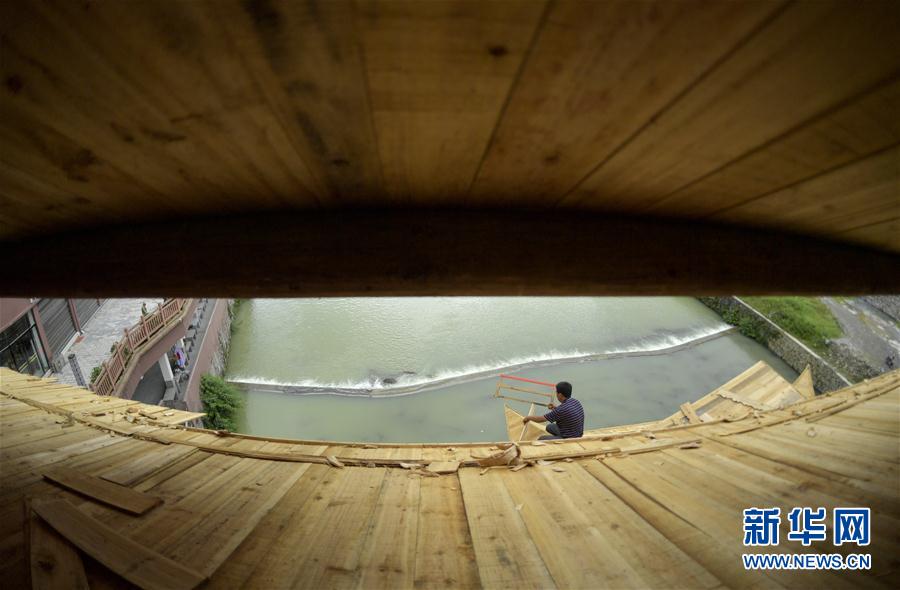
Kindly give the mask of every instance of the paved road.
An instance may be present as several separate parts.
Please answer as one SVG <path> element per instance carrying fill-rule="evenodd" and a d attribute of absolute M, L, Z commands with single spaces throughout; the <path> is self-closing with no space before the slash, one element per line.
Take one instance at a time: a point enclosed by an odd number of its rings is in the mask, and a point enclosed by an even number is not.
<path fill-rule="evenodd" d="M 893 356 L 895 369 L 900 367 L 900 329 L 892 319 L 870 305 L 859 299 L 822 297 L 822 301 L 827 305 L 841 326 L 845 336 L 838 341 L 848 344 L 872 366 L 886 371 L 889 367 L 885 363 L 887 356 Z"/>

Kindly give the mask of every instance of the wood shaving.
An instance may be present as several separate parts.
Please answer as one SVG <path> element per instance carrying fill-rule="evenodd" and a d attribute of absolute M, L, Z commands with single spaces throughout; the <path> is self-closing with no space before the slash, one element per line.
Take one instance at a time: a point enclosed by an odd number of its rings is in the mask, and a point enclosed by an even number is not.
<path fill-rule="evenodd" d="M 814 427 L 810 427 L 806 433 L 807 437 L 813 438 L 817 436 L 817 432 Z"/>
<path fill-rule="evenodd" d="M 131 413 L 136 413 L 139 411 L 137 407 L 133 406 L 129 406 L 126 410 L 126 412 Z"/>
<path fill-rule="evenodd" d="M 694 449 L 699 448 L 701 447 L 701 443 L 697 442 L 691 442 L 679 446 L 678 448 L 681 449 Z"/>
<path fill-rule="evenodd" d="M 523 463 L 521 464 L 520 464 L 510 468 L 510 470 L 514 472 L 522 469 L 528 466 L 528 464 L 527 463 Z"/>
<path fill-rule="evenodd" d="M 550 461 L 542 459 L 541 459 L 537 461 L 537 465 L 546 466 L 553 465 L 555 461 Z"/>
<path fill-rule="evenodd" d="M 559 467 L 553 467 L 553 471 L 556 472 L 563 473 L 567 471 L 563 468 Z"/>
<path fill-rule="evenodd" d="M 366 467 L 371 468 L 375 468 L 376 466 L 377 465 L 373 462 L 370 462 L 366 464 Z"/>
<path fill-rule="evenodd" d="M 343 468 L 344 464 L 340 461 L 338 460 L 336 456 L 330 455 L 325 457 L 327 458 L 326 459 L 329 464 L 337 468 Z"/>
<path fill-rule="evenodd" d="M 564 462 L 568 462 L 569 463 L 573 462 L 573 459 L 568 457 L 567 457 L 563 459 Z"/>
<path fill-rule="evenodd" d="M 400 462 L 399 464 L 401 468 L 408 469 L 417 469 L 421 467 L 423 467 L 419 464 L 415 463 L 410 463 Z"/>
<path fill-rule="evenodd" d="M 547 443 L 537 440 L 539 441 L 534 441 L 532 442 L 532 446 L 547 446 Z"/>
<path fill-rule="evenodd" d="M 643 431 L 641 434 L 647 438 L 652 439 L 656 439 L 656 437 L 654 433 L 647 431 Z"/>
<path fill-rule="evenodd" d="M 175 415 L 175 412 L 173 411 L 165 411 L 164 413 L 163 411 L 163 416 L 171 416 Z"/>
<path fill-rule="evenodd" d="M 517 511 L 521 511 L 524 506 L 524 504 L 519 504 L 515 506 L 515 508 Z"/>
<path fill-rule="evenodd" d="M 482 476 L 487 473 L 490 469 L 488 466 L 480 471 L 479 475 Z"/>
<path fill-rule="evenodd" d="M 363 445 L 362 449 L 376 449 L 378 448 L 377 445 L 369 444 Z"/>

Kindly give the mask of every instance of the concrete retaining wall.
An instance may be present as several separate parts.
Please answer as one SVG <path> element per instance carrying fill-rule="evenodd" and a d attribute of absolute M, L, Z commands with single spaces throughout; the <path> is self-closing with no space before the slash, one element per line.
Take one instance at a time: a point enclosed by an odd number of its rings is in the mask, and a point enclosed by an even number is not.
<path fill-rule="evenodd" d="M 765 346 L 799 373 L 809 364 L 812 369 L 814 386 L 818 392 L 823 393 L 836 390 L 851 384 L 844 376 L 812 350 L 737 297 L 699 297 L 700 301 L 718 313 L 726 321 L 738 327 L 743 334 L 756 340 Z"/>
<path fill-rule="evenodd" d="M 201 376 L 208 373 L 215 373 L 214 363 L 220 352 L 220 343 L 223 331 L 230 335 L 230 315 L 228 311 L 231 300 L 225 299 L 216 299 L 207 328 L 197 349 L 196 357 L 192 364 L 191 373 L 185 392 L 184 400 L 189 410 L 197 412 L 203 411 L 199 393 Z"/>

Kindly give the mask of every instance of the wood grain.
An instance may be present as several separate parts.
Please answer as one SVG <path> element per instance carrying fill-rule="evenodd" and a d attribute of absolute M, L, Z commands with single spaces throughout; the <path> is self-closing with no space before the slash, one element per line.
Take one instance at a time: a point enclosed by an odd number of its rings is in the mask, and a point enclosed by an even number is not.
<path fill-rule="evenodd" d="M 44 477 L 64 487 L 95 500 L 137 515 L 142 515 L 160 504 L 162 500 L 155 496 L 133 490 L 127 487 L 63 467 L 57 467 L 49 471 L 44 472 Z"/>
<path fill-rule="evenodd" d="M 96 520 L 89 517 L 64 500 L 44 501 L 35 500 L 32 505 L 34 511 L 45 521 L 71 543 L 133 584 L 149 590 L 180 589 L 189 590 L 203 583 L 205 578 L 193 571 L 117 533 Z"/>

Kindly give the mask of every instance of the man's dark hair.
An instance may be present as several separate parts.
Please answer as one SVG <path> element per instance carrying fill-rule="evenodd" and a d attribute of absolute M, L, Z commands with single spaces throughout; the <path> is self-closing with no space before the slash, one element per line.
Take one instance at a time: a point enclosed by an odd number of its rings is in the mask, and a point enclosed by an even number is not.
<path fill-rule="evenodd" d="M 556 392 L 562 394 L 566 398 L 570 398 L 572 394 L 572 385 L 567 382 L 560 382 L 556 384 Z"/>

